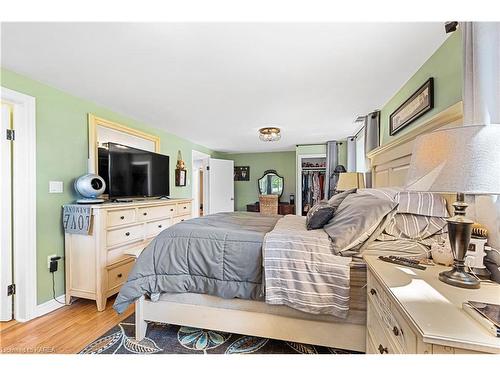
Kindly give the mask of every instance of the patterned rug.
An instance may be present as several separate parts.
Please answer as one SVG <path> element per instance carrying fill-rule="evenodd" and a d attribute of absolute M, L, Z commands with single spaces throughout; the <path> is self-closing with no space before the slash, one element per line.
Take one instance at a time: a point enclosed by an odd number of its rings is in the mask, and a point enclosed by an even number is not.
<path fill-rule="evenodd" d="M 132 315 L 83 349 L 79 354 L 248 354 L 252 353 L 257 354 L 355 354 L 356 352 L 338 349 L 263 338 L 195 328 L 159 323 L 149 323 L 146 338 L 139 342 L 134 339 L 135 326 L 134 321 L 134 315 Z"/>

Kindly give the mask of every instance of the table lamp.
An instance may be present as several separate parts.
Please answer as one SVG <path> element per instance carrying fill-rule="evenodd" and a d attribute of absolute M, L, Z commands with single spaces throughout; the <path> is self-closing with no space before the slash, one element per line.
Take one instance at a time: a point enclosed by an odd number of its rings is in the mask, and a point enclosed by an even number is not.
<path fill-rule="evenodd" d="M 454 215 L 448 219 L 448 232 L 451 246 L 454 257 L 454 264 L 452 269 L 439 274 L 439 279 L 448 284 L 459 287 L 473 289 L 480 288 L 479 280 L 465 270 L 464 261 L 465 255 L 469 246 L 473 221 L 465 217 L 467 205 L 464 200 L 464 195 L 493 195 L 500 194 L 500 125 L 477 125 L 456 127 L 440 130 L 420 136 L 416 139 L 408 173 L 407 190 L 436 192 L 441 193 L 457 193 L 457 201 L 453 205 L 455 210 Z"/>
<path fill-rule="evenodd" d="M 343 173 L 339 173 L 339 177 L 338 182 L 336 188 L 337 191 L 344 191 L 355 188 L 364 188 L 365 186 L 363 173 L 355 172 L 345 172 Z"/>

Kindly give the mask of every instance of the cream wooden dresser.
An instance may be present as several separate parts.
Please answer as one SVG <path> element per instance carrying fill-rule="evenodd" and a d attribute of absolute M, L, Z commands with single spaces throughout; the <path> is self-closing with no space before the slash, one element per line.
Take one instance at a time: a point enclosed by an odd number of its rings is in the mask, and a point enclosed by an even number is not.
<path fill-rule="evenodd" d="M 449 354 L 480 353 L 500 353 L 500 338 L 496 338 L 463 311 L 461 307 L 464 301 L 473 300 L 500 304 L 500 284 L 482 284 L 480 289 L 472 290 L 453 287 L 438 280 L 438 273 L 449 268 L 440 266 L 428 266 L 425 271 L 384 262 L 373 256 L 366 256 L 365 260 L 368 266 L 367 289 L 368 294 L 366 351 L 370 354 L 378 353 L 383 354 Z"/>
<path fill-rule="evenodd" d="M 117 293 L 122 285 L 126 281 L 128 273 L 134 265 L 135 257 L 127 254 L 138 253 L 159 233 L 166 228 L 178 222 L 191 218 L 191 199 L 172 199 L 168 200 L 154 200 L 136 201 L 132 203 L 106 203 L 98 205 L 92 205 L 91 235 L 65 234 L 65 241 L 66 303 L 69 304 L 71 297 L 78 297 L 95 300 L 99 311 L 105 310 L 107 298 Z"/>

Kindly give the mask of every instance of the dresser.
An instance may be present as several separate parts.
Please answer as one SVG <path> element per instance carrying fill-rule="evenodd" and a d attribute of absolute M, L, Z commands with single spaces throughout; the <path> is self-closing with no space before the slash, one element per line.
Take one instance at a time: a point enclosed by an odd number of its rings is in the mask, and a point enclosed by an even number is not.
<path fill-rule="evenodd" d="M 105 203 L 91 206 L 92 211 L 90 231 L 90 235 L 73 234 L 65 233 L 65 240 L 66 303 L 69 304 L 71 297 L 77 297 L 89 299 L 96 301 L 98 311 L 104 311 L 106 304 L 107 298 L 117 293 L 125 281 L 134 264 L 136 254 L 149 244 L 152 239 L 163 230 L 179 222 L 191 218 L 191 199 L 172 199 L 168 200 L 155 200 L 135 201 L 131 203 Z"/>
<path fill-rule="evenodd" d="M 453 287 L 438 280 L 438 274 L 450 267 L 428 266 L 425 271 L 384 262 L 373 256 L 364 256 L 368 268 L 367 281 L 367 326 L 366 351 L 370 354 L 455 354 L 478 353 L 500 353 L 500 338 L 495 337 L 462 310 L 462 303 L 471 300 L 500 304 L 500 285 L 482 283 L 481 288 L 475 290 Z"/>
<path fill-rule="evenodd" d="M 279 202 L 278 205 L 278 214 L 281 215 L 295 214 L 295 205 L 288 202 Z M 247 212 L 260 212 L 259 202 L 255 202 L 257 203 L 247 205 Z"/>

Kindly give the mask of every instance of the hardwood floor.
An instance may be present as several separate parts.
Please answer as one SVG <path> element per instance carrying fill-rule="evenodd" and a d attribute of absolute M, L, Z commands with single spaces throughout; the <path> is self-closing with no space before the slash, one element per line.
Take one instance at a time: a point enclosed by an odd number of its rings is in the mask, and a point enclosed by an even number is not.
<path fill-rule="evenodd" d="M 102 335 L 108 330 L 129 316 L 134 312 L 134 305 L 130 306 L 125 313 L 119 315 L 111 308 L 115 298 L 110 298 L 104 311 L 98 312 L 94 301 L 79 299 L 75 300 L 70 306 L 63 307 L 51 313 L 25 323 L 14 322 L 0 323 L 0 353 L 77 353 L 88 344 Z"/>

